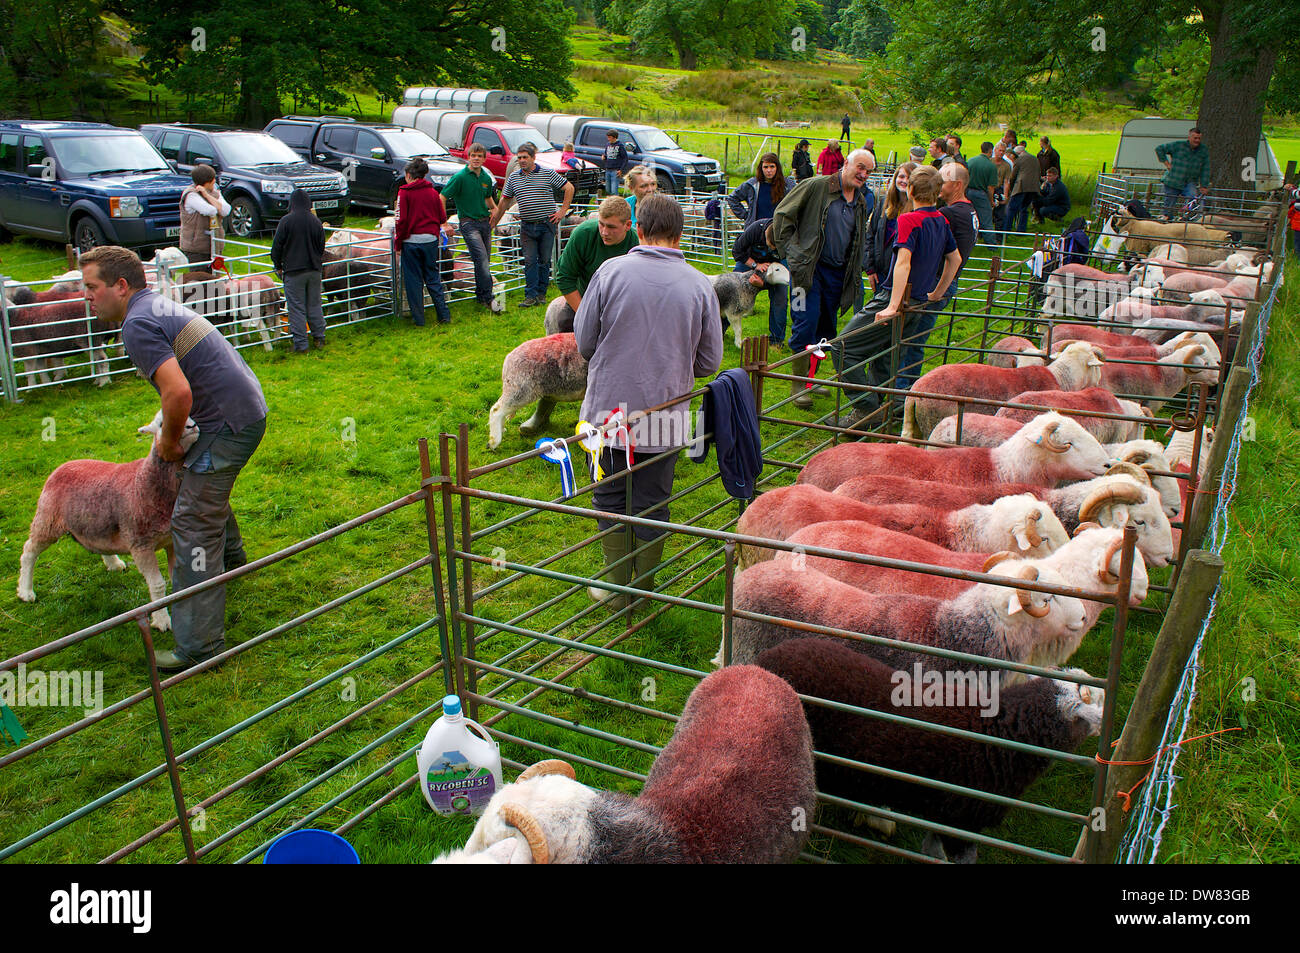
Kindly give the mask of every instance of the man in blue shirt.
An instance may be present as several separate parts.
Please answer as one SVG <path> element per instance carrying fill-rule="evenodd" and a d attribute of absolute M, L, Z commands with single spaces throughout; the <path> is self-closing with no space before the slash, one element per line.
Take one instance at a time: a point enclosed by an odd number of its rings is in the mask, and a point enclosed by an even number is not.
<path fill-rule="evenodd" d="M 890 377 L 891 321 L 901 320 L 904 292 L 910 282 L 909 308 L 917 309 L 941 300 L 962 262 L 949 222 L 935 207 L 942 181 L 938 170 L 923 166 L 912 171 L 907 188 L 915 209 L 900 216 L 892 263 L 867 306 L 851 319 L 833 350 L 842 382 L 883 387 Z M 871 391 L 847 391 L 853 408 L 835 419 L 834 426 L 855 429 L 879 409 L 882 402 L 880 395 Z"/>
<path fill-rule="evenodd" d="M 142 375 L 159 391 L 163 419 L 159 452 L 166 461 L 182 460 L 179 442 L 188 415 L 199 428 L 199 439 L 184 457 L 181 481 L 171 520 L 174 560 L 172 579 L 174 591 L 188 588 L 247 562 L 239 529 L 228 501 L 236 478 L 264 437 L 267 408 L 258 380 L 241 357 L 207 319 L 147 288 L 141 261 L 130 249 L 104 245 L 81 256 L 85 293 L 99 319 L 121 329 L 124 349 Z M 154 653 L 159 671 L 177 671 L 195 665 L 224 651 L 225 586 L 218 586 L 171 606 L 175 650 Z"/>

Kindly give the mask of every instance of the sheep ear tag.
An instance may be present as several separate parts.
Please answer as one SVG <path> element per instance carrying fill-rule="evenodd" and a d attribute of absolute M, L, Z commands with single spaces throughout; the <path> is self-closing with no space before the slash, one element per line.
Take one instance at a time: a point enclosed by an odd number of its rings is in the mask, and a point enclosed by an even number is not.
<path fill-rule="evenodd" d="M 576 494 L 576 482 L 572 462 L 567 448 L 562 441 L 548 438 L 539 438 L 534 446 L 542 451 L 540 455 L 541 459 L 549 463 L 557 464 L 560 468 L 562 496 L 567 498 Z"/>

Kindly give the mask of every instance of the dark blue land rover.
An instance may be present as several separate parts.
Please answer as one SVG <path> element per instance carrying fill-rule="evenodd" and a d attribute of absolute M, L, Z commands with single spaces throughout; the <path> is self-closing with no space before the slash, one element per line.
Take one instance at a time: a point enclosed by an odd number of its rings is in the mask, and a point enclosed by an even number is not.
<path fill-rule="evenodd" d="M 226 227 L 227 234 L 243 238 L 273 227 L 288 212 L 290 194 L 297 188 L 308 192 L 319 218 L 333 225 L 342 226 L 349 206 L 349 185 L 343 174 L 306 162 L 279 139 L 261 132 L 206 125 L 151 124 L 140 127 L 142 132 L 177 170 L 187 174 L 199 163 L 211 165 L 217 173 L 217 186 L 231 206 Z"/>
<path fill-rule="evenodd" d="M 76 245 L 83 251 L 99 245 L 156 246 L 172 245 L 179 234 L 179 200 L 190 179 L 175 174 L 146 138 L 138 132 L 101 123 L 4 120 L 0 122 L 0 241 L 19 233 Z"/>

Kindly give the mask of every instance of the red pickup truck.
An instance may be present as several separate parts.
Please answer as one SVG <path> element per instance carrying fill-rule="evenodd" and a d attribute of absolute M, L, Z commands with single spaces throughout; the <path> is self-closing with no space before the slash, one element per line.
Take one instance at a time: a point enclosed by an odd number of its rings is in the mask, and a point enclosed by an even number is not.
<path fill-rule="evenodd" d="M 532 142 L 537 148 L 537 162 L 540 167 L 557 171 L 574 184 L 575 201 L 583 200 L 598 193 L 603 181 L 601 170 L 594 163 L 578 158 L 576 170 L 561 163 L 561 151 L 554 148 L 537 129 L 523 123 L 511 121 L 503 116 L 429 107 L 399 106 L 393 112 L 393 124 L 421 129 L 439 142 L 455 157 L 466 159 L 468 145 L 479 143 L 487 149 L 486 167 L 496 180 L 499 188 L 504 185 L 507 170 L 515 156 L 518 146 L 524 142 Z"/>

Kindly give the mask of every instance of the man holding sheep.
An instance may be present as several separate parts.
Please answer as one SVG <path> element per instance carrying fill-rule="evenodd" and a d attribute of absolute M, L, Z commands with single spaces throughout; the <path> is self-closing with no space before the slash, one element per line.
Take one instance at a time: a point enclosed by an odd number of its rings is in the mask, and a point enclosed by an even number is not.
<path fill-rule="evenodd" d="M 147 288 L 141 260 L 129 249 L 105 245 L 85 253 L 81 259 L 85 294 L 99 320 L 121 329 L 123 345 L 134 364 L 159 392 L 163 417 L 160 452 L 165 460 L 184 460 L 181 482 L 171 519 L 175 563 L 172 569 L 173 589 L 179 592 L 247 562 L 240 533 L 229 503 L 233 484 L 264 436 L 267 405 L 257 378 L 235 349 L 205 318 Z M 171 611 L 176 650 L 154 652 L 159 671 L 177 671 L 195 665 L 224 651 L 225 586 L 217 586 L 175 604 Z M 178 443 L 188 416 L 199 426 L 200 437 L 186 455 Z"/>

